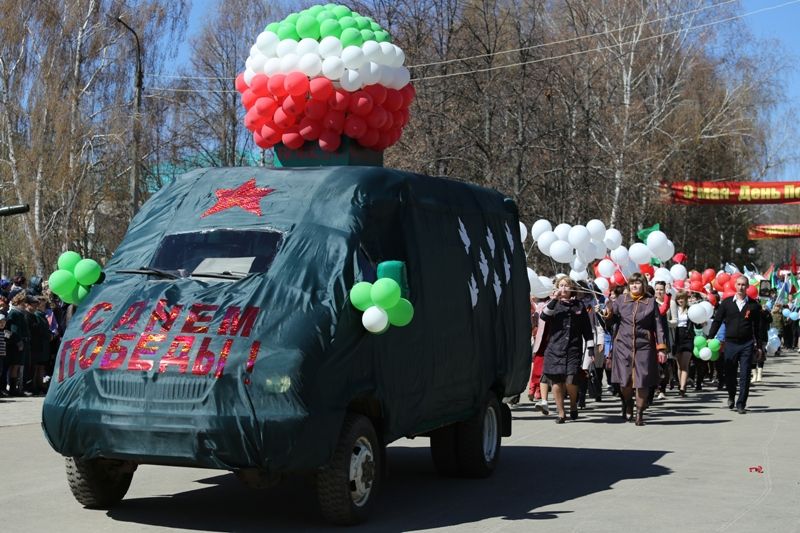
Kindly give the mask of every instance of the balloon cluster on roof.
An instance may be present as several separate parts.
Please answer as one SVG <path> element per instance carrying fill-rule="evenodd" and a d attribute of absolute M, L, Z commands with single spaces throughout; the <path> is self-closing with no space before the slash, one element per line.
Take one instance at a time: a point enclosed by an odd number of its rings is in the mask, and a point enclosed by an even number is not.
<path fill-rule="evenodd" d="M 236 78 L 236 88 L 246 109 L 245 126 L 252 132 L 256 144 L 265 149 L 280 143 L 294 149 L 302 147 L 306 141 L 317 141 L 323 150 L 334 151 L 339 148 L 343 134 L 365 147 L 380 151 L 396 143 L 409 119 L 409 108 L 415 96 L 408 69 L 403 66 L 405 55 L 402 49 L 392 43 L 390 34 L 369 17 L 364 17 L 342 5 L 329 4 L 315 6 L 288 16 L 282 21 L 270 23 L 258 37 L 245 64 L 247 68 Z"/>

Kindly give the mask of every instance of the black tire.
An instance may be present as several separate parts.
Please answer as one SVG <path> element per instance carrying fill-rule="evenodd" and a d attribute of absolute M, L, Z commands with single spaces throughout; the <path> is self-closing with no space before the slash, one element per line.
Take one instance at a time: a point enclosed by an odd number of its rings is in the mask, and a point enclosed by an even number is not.
<path fill-rule="evenodd" d="M 84 460 L 68 457 L 65 462 L 68 483 L 74 498 L 86 508 L 107 509 L 120 502 L 127 492 L 132 481 L 133 471 L 129 469 L 123 468 L 123 463 L 100 459 Z"/>
<path fill-rule="evenodd" d="M 354 525 L 364 521 L 373 507 L 380 486 L 383 456 L 383 451 L 371 421 L 364 416 L 350 413 L 345 418 L 338 442 L 330 462 L 317 473 L 317 495 L 322 514 L 326 521 L 339 525 Z M 361 464 L 357 471 L 362 474 L 351 480 L 350 473 L 352 461 Z"/>
<path fill-rule="evenodd" d="M 459 473 L 465 477 L 482 478 L 489 477 L 494 471 L 499 459 L 501 435 L 501 418 L 500 405 L 492 393 L 481 410 L 471 418 L 458 424 L 456 446 L 459 469 Z"/>
<path fill-rule="evenodd" d="M 454 424 L 434 430 L 430 434 L 430 443 L 431 453 L 434 465 L 439 475 L 445 477 L 454 477 L 459 475 L 459 471 L 456 442 L 456 425 Z"/>

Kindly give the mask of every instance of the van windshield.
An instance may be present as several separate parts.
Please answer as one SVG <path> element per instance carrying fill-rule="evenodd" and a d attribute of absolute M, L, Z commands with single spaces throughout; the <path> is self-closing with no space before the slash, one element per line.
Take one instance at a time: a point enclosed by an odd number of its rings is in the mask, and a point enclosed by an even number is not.
<path fill-rule="evenodd" d="M 239 278 L 250 274 L 267 272 L 273 261 L 282 243 L 283 234 L 276 231 L 219 229 L 214 230 L 171 234 L 164 236 L 150 265 L 152 269 L 174 272 L 181 276 L 230 276 Z"/>

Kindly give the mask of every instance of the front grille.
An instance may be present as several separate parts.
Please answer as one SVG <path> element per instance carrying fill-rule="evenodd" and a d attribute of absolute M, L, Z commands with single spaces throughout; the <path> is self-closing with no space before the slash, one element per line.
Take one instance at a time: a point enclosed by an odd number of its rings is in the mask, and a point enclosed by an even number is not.
<path fill-rule="evenodd" d="M 95 381 L 101 396 L 107 399 L 126 401 L 135 401 L 165 403 L 201 402 L 207 397 L 213 384 L 213 380 L 205 377 L 174 375 L 152 375 L 109 372 L 109 373 L 94 373 Z"/>

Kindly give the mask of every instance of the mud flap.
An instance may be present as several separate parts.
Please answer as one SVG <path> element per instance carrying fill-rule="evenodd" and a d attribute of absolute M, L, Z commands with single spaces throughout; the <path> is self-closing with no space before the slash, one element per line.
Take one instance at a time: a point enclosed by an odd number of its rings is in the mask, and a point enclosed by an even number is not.
<path fill-rule="evenodd" d="M 511 436 L 512 432 L 512 420 L 511 411 L 509 407 L 506 403 L 500 403 L 501 427 L 501 437 L 507 437 Z"/>

